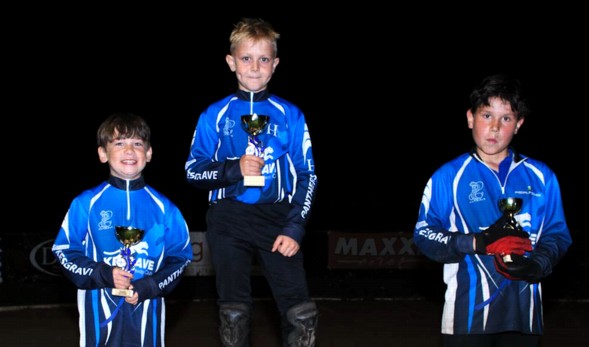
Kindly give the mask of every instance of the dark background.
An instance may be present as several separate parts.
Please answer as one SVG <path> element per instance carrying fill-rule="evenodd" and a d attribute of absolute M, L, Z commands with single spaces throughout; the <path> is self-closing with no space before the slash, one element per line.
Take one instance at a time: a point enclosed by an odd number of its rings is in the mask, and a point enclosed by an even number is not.
<path fill-rule="evenodd" d="M 338 8 L 339 13 L 318 14 L 313 10 L 293 7 L 293 11 L 233 9 L 229 6 L 223 11 L 206 11 L 200 8 L 35 8 L 13 30 L 10 71 L 15 80 L 10 91 L 19 102 L 17 108 L 5 116 L 19 125 L 5 127 L 17 140 L 13 144 L 18 164 L 12 174 L 30 193 L 20 195 L 39 229 L 57 231 L 72 198 L 82 190 L 95 185 L 107 176 L 108 169 L 97 161 L 95 133 L 100 122 L 115 111 L 130 111 L 145 117 L 153 128 L 154 158 L 145 171 L 148 182 L 178 203 L 193 230 L 203 230 L 207 193 L 189 186 L 184 179 L 184 166 L 197 118 L 207 105 L 236 90 L 237 82 L 224 61 L 231 29 L 242 16 L 256 16 L 270 21 L 281 34 L 278 51 L 281 61 L 270 84 L 271 91 L 301 106 L 311 131 L 319 185 L 309 230 L 348 229 L 395 231 L 413 229 L 423 188 L 432 172 L 444 162 L 468 150 L 473 143 L 465 118 L 469 92 L 485 75 L 506 71 L 520 77 L 528 89 L 535 110 L 513 142 L 518 151 L 546 162 L 558 173 L 570 228 L 581 228 L 579 214 L 584 212 L 582 167 L 587 150 L 584 134 L 587 111 L 587 82 L 586 25 L 576 19 L 576 9 L 535 8 L 525 9 L 464 9 L 464 15 L 449 8 L 425 8 L 413 11 L 364 7 Z"/>
<path fill-rule="evenodd" d="M 97 185 L 108 176 L 108 168 L 97 161 L 95 133 L 100 123 L 113 112 L 128 111 L 145 117 L 152 127 L 154 156 L 145 171 L 147 182 L 171 198 L 182 210 L 192 231 L 204 231 L 207 194 L 186 184 L 184 168 L 197 118 L 207 105 L 237 90 L 237 82 L 225 63 L 232 26 L 243 16 L 266 18 L 281 34 L 278 53 L 281 61 L 270 84 L 270 91 L 297 104 L 304 111 L 311 133 L 319 184 L 308 233 L 331 230 L 412 232 L 425 182 L 441 164 L 470 149 L 473 143 L 465 120 L 469 92 L 483 77 L 505 71 L 521 78 L 530 95 L 534 111 L 512 143 L 522 153 L 547 162 L 559 177 L 565 210 L 574 240 L 584 229 L 581 219 L 586 210 L 585 191 L 587 92 L 587 24 L 581 10 L 570 7 L 515 7 L 494 3 L 481 8 L 452 6 L 378 7 L 357 4 L 349 7 L 325 5 L 323 14 L 313 6 L 285 6 L 279 10 L 270 3 L 251 3 L 237 7 L 230 4 L 183 7 L 165 6 L 91 7 L 30 7 L 5 12 L 9 19 L 4 48 L 8 105 L 15 105 L 5 109 L 4 128 L 8 154 L 17 158 L 3 164 L 10 198 L 9 219 L 17 222 L 11 229 L 56 234 L 72 199 L 84 189 Z"/>

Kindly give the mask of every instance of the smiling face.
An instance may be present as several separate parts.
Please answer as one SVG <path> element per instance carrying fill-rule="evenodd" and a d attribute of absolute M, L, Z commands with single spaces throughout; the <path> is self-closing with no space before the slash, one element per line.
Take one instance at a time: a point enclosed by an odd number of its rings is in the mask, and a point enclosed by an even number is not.
<path fill-rule="evenodd" d="M 473 138 L 477 148 L 477 152 L 483 161 L 493 168 L 497 170 L 500 162 L 508 155 L 508 147 L 513 137 L 524 122 L 523 118 L 518 120 L 516 114 L 512 109 L 510 103 L 496 97 L 489 98 L 489 106 L 481 105 L 473 115 L 472 110 L 467 110 L 467 120 L 469 128 L 472 129 Z"/>
<path fill-rule="evenodd" d="M 258 92 L 266 89 L 269 82 L 279 62 L 279 58 L 275 56 L 275 52 L 274 45 L 269 40 L 263 39 L 258 40 L 248 39 L 243 39 L 240 43 L 236 45 L 232 53 L 226 56 L 226 61 L 231 71 L 235 72 L 238 81 L 239 89 L 249 92 Z"/>
<path fill-rule="evenodd" d="M 139 178 L 147 163 L 151 160 L 152 154 L 152 150 L 151 146 L 146 145 L 144 141 L 138 138 L 130 138 L 124 139 L 115 134 L 112 141 L 108 142 L 105 147 L 98 147 L 98 152 L 99 158 L 102 163 L 108 163 L 110 167 L 110 175 L 127 180 L 131 180 Z"/>

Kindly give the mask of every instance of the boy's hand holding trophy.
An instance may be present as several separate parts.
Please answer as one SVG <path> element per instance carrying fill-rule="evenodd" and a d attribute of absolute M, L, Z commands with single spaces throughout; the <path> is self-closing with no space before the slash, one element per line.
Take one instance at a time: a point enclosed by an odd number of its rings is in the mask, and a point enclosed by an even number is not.
<path fill-rule="evenodd" d="M 532 250 L 531 240 L 528 233 L 524 231 L 515 218 L 515 214 L 521 210 L 523 200 L 519 198 L 506 198 L 499 201 L 499 209 L 504 213 L 493 225 L 474 236 L 475 240 L 475 252 L 479 254 L 494 255 L 500 255 L 505 263 L 512 262 L 511 255 L 516 254 L 522 256 L 527 252 Z"/>
<path fill-rule="evenodd" d="M 267 128 L 269 121 L 269 116 L 263 115 L 259 115 L 255 114 L 245 115 L 241 116 L 242 126 L 245 131 L 249 134 L 248 139 L 248 145 L 246 149 L 246 154 L 253 155 L 263 158 L 265 148 L 262 141 L 257 137 Z M 248 186 L 263 187 L 265 183 L 265 178 L 262 174 L 258 176 L 244 176 L 244 186 Z"/>

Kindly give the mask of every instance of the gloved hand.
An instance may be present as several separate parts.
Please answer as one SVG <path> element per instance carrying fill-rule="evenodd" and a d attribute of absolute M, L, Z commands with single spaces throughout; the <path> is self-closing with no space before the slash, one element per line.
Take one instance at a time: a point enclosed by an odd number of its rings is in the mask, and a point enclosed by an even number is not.
<path fill-rule="evenodd" d="M 501 238 L 486 246 L 486 254 L 493 255 L 493 254 L 504 255 L 512 254 L 523 255 L 527 252 L 532 251 L 531 239 L 518 236 L 513 236 L 509 235 Z"/>
<path fill-rule="evenodd" d="M 506 217 L 501 217 L 498 221 L 485 230 L 479 233 L 474 235 L 475 243 L 475 252 L 479 254 L 486 254 L 488 255 L 497 254 L 501 255 L 512 254 L 524 255 L 526 251 L 532 251 L 531 241 L 529 238 L 529 234 L 520 229 L 514 229 L 504 226 L 507 222 Z"/>
<path fill-rule="evenodd" d="M 495 255 L 494 260 L 495 267 L 498 272 L 505 277 L 511 280 L 523 280 L 533 284 L 539 282 L 542 277 L 542 270 L 539 264 L 532 259 L 519 255 L 512 255 L 512 262 L 505 263 L 502 256 L 498 255 Z"/>

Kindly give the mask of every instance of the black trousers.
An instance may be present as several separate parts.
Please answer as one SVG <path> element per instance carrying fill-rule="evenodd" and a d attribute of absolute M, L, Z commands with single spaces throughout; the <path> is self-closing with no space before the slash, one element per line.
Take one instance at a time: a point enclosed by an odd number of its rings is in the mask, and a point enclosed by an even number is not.
<path fill-rule="evenodd" d="M 210 205 L 206 215 L 207 223 L 206 239 L 211 253 L 212 264 L 216 275 L 216 286 L 219 304 L 227 302 L 236 302 L 245 303 L 251 306 L 252 302 L 251 283 L 250 281 L 253 259 L 256 258 L 269 285 L 282 317 L 284 317 L 288 309 L 297 304 L 310 300 L 306 275 L 303 262 L 303 254 L 301 250 L 295 255 L 291 257 L 286 257 L 277 252 L 271 252 L 273 243 L 282 230 L 290 207 L 287 202 L 272 204 L 251 205 L 229 200 L 221 200 L 214 204 Z"/>

